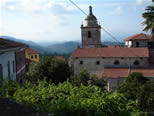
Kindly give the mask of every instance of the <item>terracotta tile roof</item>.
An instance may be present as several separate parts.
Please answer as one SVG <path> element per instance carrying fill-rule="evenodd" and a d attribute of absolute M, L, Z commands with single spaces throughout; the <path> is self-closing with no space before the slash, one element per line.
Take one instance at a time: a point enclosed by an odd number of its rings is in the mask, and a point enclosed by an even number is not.
<path fill-rule="evenodd" d="M 71 57 L 71 58 L 82 57 L 89 57 L 87 58 L 92 57 L 90 58 L 94 57 L 92 58 L 101 57 L 149 57 L 149 52 L 148 48 L 77 48 L 73 53 Z"/>
<path fill-rule="evenodd" d="M 152 66 L 148 68 L 130 68 L 132 69 L 126 68 L 104 68 L 104 71 L 102 75 L 104 77 L 111 78 L 126 77 L 131 73 L 134 72 L 138 72 L 142 73 L 145 77 L 154 77 L 154 66 Z"/>
<path fill-rule="evenodd" d="M 55 56 L 55 58 L 65 61 L 65 57 L 64 59 L 62 56 Z"/>
<path fill-rule="evenodd" d="M 1 38 L 0 39 L 0 50 L 8 49 L 20 47 L 24 48 L 29 47 L 27 45 L 20 43 L 9 40 Z"/>
<path fill-rule="evenodd" d="M 136 40 L 149 40 L 151 36 L 143 33 L 138 33 L 140 34 L 136 34 L 132 36 L 125 39 L 124 38 L 125 41 Z"/>
<path fill-rule="evenodd" d="M 26 48 L 25 53 L 31 54 L 35 54 L 39 53 L 39 52 L 30 48 Z"/>

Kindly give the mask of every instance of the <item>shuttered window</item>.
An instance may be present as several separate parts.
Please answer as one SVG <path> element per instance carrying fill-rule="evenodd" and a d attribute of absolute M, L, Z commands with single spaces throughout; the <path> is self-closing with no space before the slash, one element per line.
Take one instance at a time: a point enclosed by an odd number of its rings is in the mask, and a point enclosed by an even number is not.
<path fill-rule="evenodd" d="M 13 71 L 15 74 L 15 63 L 16 62 L 12 61 Z"/>

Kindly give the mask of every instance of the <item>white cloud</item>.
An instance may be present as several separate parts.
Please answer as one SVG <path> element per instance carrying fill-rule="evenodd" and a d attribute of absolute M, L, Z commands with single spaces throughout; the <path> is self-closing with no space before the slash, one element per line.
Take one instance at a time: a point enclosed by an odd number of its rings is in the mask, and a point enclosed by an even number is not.
<path fill-rule="evenodd" d="M 147 2 L 151 2 L 153 0 L 136 0 L 136 3 L 139 5 L 141 5 Z"/>

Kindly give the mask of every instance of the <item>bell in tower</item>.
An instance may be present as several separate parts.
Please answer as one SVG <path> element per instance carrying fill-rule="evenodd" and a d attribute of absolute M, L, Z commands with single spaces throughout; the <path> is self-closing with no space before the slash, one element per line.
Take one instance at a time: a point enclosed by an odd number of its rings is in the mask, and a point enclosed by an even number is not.
<path fill-rule="evenodd" d="M 100 48 L 101 46 L 101 27 L 99 24 L 98 26 L 97 19 L 93 14 L 92 10 L 92 6 L 89 6 L 89 13 L 88 15 L 85 19 L 85 25 L 81 25 L 81 29 L 82 43 L 82 48 Z"/>

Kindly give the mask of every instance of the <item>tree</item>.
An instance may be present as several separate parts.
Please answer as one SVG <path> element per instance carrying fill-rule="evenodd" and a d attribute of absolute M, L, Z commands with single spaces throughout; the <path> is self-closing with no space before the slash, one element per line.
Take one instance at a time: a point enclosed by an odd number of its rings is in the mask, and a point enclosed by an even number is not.
<path fill-rule="evenodd" d="M 148 81 L 148 79 L 142 75 L 143 74 L 136 72 L 134 72 L 130 74 L 126 79 L 120 86 L 118 89 L 119 93 L 120 93 L 124 94 L 127 99 L 136 100 L 138 95 L 137 95 L 140 91 L 140 89 L 142 86 L 143 85 Z"/>
<path fill-rule="evenodd" d="M 65 61 L 61 60 L 48 56 L 45 56 L 41 58 L 40 62 L 37 63 L 32 66 L 30 72 L 26 75 L 26 79 L 31 80 L 29 81 L 36 82 L 37 80 L 41 80 L 46 79 L 48 81 L 50 81 L 56 84 L 60 83 L 58 82 L 63 82 L 67 80 L 70 76 L 72 73 L 72 71 L 68 64 Z"/>
<path fill-rule="evenodd" d="M 137 97 L 139 105 L 139 106 L 141 109 L 142 110 L 146 112 L 154 112 L 154 80 L 152 81 L 148 81 L 141 87 L 140 92 L 139 92 Z"/>
<path fill-rule="evenodd" d="M 107 80 L 106 80 L 102 77 L 103 78 L 96 77 L 98 76 L 94 74 L 90 74 L 86 69 L 81 69 L 79 73 L 78 74 L 73 76 L 71 79 L 71 83 L 76 86 L 80 87 L 81 84 L 85 85 L 83 86 L 94 85 L 99 87 L 104 91 L 107 89 L 105 88 L 107 84 Z"/>
<path fill-rule="evenodd" d="M 107 90 L 106 89 L 107 84 L 107 80 L 103 77 L 100 78 L 96 75 L 92 75 L 90 79 L 90 84 L 97 86 L 101 88 L 102 88 L 103 91 Z"/>
<path fill-rule="evenodd" d="M 79 73 L 78 74 L 71 77 L 71 83 L 76 86 L 80 87 L 81 84 L 85 85 L 86 87 L 88 84 L 89 79 L 90 81 L 90 73 L 85 69 L 81 69 Z"/>
<path fill-rule="evenodd" d="M 146 10 L 145 8 L 146 12 L 142 14 L 143 18 L 145 18 L 145 20 L 142 24 L 147 26 L 144 28 L 144 31 L 150 31 L 151 33 L 151 38 L 154 38 L 154 5 L 150 5 L 152 6 L 147 6 Z M 154 2 L 154 0 L 151 1 Z"/>

